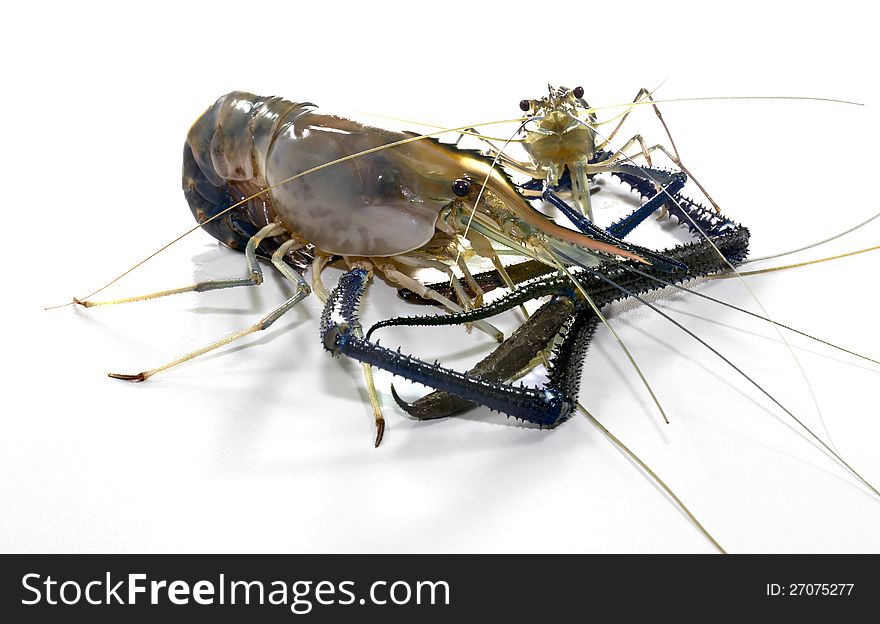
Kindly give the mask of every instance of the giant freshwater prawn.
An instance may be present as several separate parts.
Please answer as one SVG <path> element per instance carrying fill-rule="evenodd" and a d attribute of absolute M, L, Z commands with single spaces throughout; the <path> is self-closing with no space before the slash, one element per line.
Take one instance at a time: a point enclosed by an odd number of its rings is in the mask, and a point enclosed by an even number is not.
<path fill-rule="evenodd" d="M 313 292 L 326 302 L 320 335 L 327 350 L 361 361 L 377 425 L 376 446 L 382 440 L 384 421 L 371 370 L 376 366 L 434 388 L 436 392 L 410 405 L 391 392 L 402 408 L 417 418 L 449 417 L 478 403 L 541 426 L 555 426 L 580 408 L 577 399 L 583 359 L 595 331 L 602 326 L 617 336 L 602 310 L 611 302 L 627 298 L 649 307 L 710 349 L 802 426 L 803 422 L 743 370 L 643 297 L 649 291 L 667 287 L 707 298 L 685 284 L 706 274 L 738 274 L 735 267 L 747 258 L 749 231 L 722 214 L 712 198 L 708 209 L 681 193 L 690 176 L 674 147 L 647 146 L 638 133 L 617 149 L 611 145 L 633 107 L 658 104 L 645 89 L 606 123 L 617 122 L 605 133 L 580 89 L 551 88 L 544 98 L 523 101 L 515 135 L 497 138 L 484 134 L 495 122 L 419 134 L 387 131 L 319 112 L 314 105 L 235 92 L 222 97 L 192 126 L 184 151 L 183 188 L 198 225 L 226 245 L 244 251 L 249 272 L 246 278 L 214 279 L 140 296 L 104 301 L 91 299 L 107 286 L 74 301 L 87 307 L 148 299 L 176 293 L 256 285 L 264 281 L 259 258 L 266 258 L 296 289 L 294 294 L 251 326 L 161 366 L 133 374 L 110 374 L 115 378 L 138 381 L 268 327 Z M 489 321 L 494 315 L 536 300 L 545 301 L 496 351 L 466 374 L 383 347 L 371 340 L 373 331 L 389 325 L 471 324 L 498 341 L 504 337 Z M 377 272 L 409 299 L 441 305 L 449 314 L 387 319 L 365 334 L 358 319 L 358 305 L 368 282 Z M 590 197 L 597 174 L 609 174 L 633 190 L 642 204 L 606 229 L 594 224 Z M 626 241 L 632 230 L 657 214 L 677 220 L 693 240 L 666 250 L 654 250 Z M 507 382 L 542 363 L 549 377 L 544 387 L 520 387 Z M 436 136 L 450 132 L 469 135 L 489 147 L 479 152 L 436 141 Z M 334 261 L 349 269 L 332 293 L 323 287 L 321 270 Z M 804 426 L 810 437 L 876 494 L 876 490 L 819 436 Z M 649 382 L 622 340 L 617 339 L 660 411 L 667 417 Z M 416 279 L 420 269 L 441 270 L 448 281 L 429 285 Z M 557 210 L 569 224 L 563 225 L 535 208 L 532 197 Z M 651 158 L 661 151 L 675 164 L 671 170 L 654 167 Z M 777 321 L 764 311 L 751 313 L 781 330 L 799 331 Z M 506 151 L 511 141 L 521 143 L 529 158 L 517 159 Z M 493 264 L 490 271 L 476 272 L 468 263 L 477 256 Z M 528 259 L 512 265 L 501 260 L 510 253 Z M 501 289 L 508 293 L 487 303 L 488 292 Z"/>

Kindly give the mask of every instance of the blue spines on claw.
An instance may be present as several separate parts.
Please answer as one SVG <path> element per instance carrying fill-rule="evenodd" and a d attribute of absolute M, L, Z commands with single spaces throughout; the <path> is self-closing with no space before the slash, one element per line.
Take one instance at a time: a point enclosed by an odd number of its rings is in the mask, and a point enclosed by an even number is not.
<path fill-rule="evenodd" d="M 354 334 L 360 327 L 357 316 L 357 311 L 359 299 L 367 285 L 369 274 L 365 269 L 355 268 L 341 277 L 337 286 L 332 292 L 323 310 L 320 325 L 320 332 L 322 343 L 327 351 L 331 351 L 334 355 L 345 351 Z"/>
<path fill-rule="evenodd" d="M 705 224 L 712 237 L 711 241 L 703 240 L 677 246 L 662 253 L 688 267 L 670 275 L 653 266 L 646 268 L 630 263 L 608 262 L 596 268 L 572 271 L 579 284 L 587 291 L 596 306 L 601 307 L 611 302 L 662 288 L 671 283 L 679 283 L 727 268 L 727 262 L 735 263 L 746 257 L 749 237 L 747 229 L 721 217 L 688 200 L 682 202 L 678 219 L 685 223 L 688 217 Z M 584 302 L 580 301 L 566 327 L 560 332 L 562 337 L 555 348 L 548 372 L 549 381 L 544 390 L 546 403 L 558 403 L 560 419 L 576 406 L 581 367 L 591 338 L 597 326 L 598 318 Z M 566 297 L 577 297 L 567 276 L 551 275 L 526 281 L 512 292 L 477 310 L 449 315 L 390 319 L 374 325 L 371 331 L 388 325 L 437 325 L 462 324 L 478 318 L 484 318 L 513 308 L 526 301 L 550 294 L 562 294 Z M 438 418 L 457 413 L 468 407 L 433 393 L 412 404 L 402 404 L 403 408 L 419 417 Z M 490 404 L 482 398 L 474 398 L 468 393 L 467 399 L 477 403 Z M 465 398 L 465 393 L 451 389 L 450 393 Z M 494 374 L 497 370 L 494 366 L 485 374 Z M 540 422 L 531 415 L 524 420 Z M 429 385 L 435 388 L 442 387 L 433 381 Z M 521 392 L 528 389 L 514 388 L 513 392 Z M 502 408 L 503 412 L 512 413 L 512 409 Z"/>
<path fill-rule="evenodd" d="M 494 382 L 504 382 L 526 367 L 568 323 L 576 307 L 575 299 L 564 296 L 555 296 L 541 306 L 500 345 L 489 355 L 482 359 L 467 371 L 466 375 Z M 393 392 L 395 400 L 409 415 L 421 420 L 447 417 L 473 408 L 475 403 L 448 392 L 435 391 L 410 404 L 404 402 Z M 575 396 L 577 391 L 571 392 L 563 388 L 562 398 Z M 549 383 L 544 389 L 556 392 L 556 387 Z"/>
<path fill-rule="evenodd" d="M 680 245 L 663 253 L 687 265 L 688 269 L 670 275 L 653 267 L 644 268 L 637 273 L 632 271 L 629 263 L 609 262 L 589 271 L 577 270 L 571 272 L 599 307 L 627 297 L 618 288 L 604 281 L 599 274 L 635 293 L 644 293 L 664 287 L 664 279 L 679 283 L 728 268 L 726 263 L 718 258 L 718 250 L 732 263 L 740 262 L 747 255 L 749 236 L 748 230 L 741 226 L 737 226 L 724 234 L 714 237 L 711 245 L 705 241 Z M 491 317 L 516 307 L 528 301 L 547 295 L 564 295 L 579 300 L 579 291 L 575 289 L 567 276 L 549 275 L 524 282 L 515 290 L 477 309 L 460 313 L 413 317 L 399 317 L 381 321 L 370 327 L 370 333 L 382 327 L 395 326 L 423 326 L 458 325 Z M 699 218 L 701 213 L 695 208 L 691 208 L 692 214 Z M 434 288 L 442 285 L 430 285 Z"/>
<path fill-rule="evenodd" d="M 688 269 L 685 265 L 667 256 L 639 246 L 632 245 L 620 239 L 623 237 L 609 230 L 604 230 L 596 226 L 586 217 L 580 214 L 570 207 L 550 190 L 545 190 L 542 197 L 558 209 L 583 233 L 597 240 L 602 241 L 633 252 L 650 261 L 651 265 L 661 270 L 669 272 Z M 664 203 L 659 196 L 653 198 L 624 220 L 626 227 L 619 228 L 624 235 L 659 208 Z M 685 183 L 686 178 L 678 180 L 674 179 L 668 186 L 671 187 L 675 184 L 681 186 Z M 557 249 L 560 255 L 565 255 L 565 250 Z"/>
<path fill-rule="evenodd" d="M 669 212 L 677 217 L 681 223 L 693 233 L 699 235 L 701 229 L 703 234 L 710 236 L 717 235 L 730 231 L 736 224 L 723 216 L 707 209 L 676 191 L 671 191 L 667 187 L 667 191 L 675 200 L 666 199 L 666 205 Z M 680 174 L 631 165 L 621 165 L 624 171 L 611 174 L 627 184 L 644 199 L 649 200 L 657 195 L 656 181 L 663 183 Z M 569 191 L 572 187 L 570 172 L 567 168 L 552 191 Z M 628 232 L 621 222 L 610 226 L 607 231 L 622 239 Z M 597 151 L 590 161 L 591 164 L 601 163 L 609 159 L 613 154 L 608 151 Z M 545 183 L 541 180 L 535 179 L 523 184 L 522 188 L 529 190 L 543 190 Z M 691 220 L 684 214 L 690 214 Z"/>
<path fill-rule="evenodd" d="M 669 181 L 658 179 L 657 170 L 650 170 L 652 182 L 661 184 L 661 189 L 642 206 L 626 217 L 611 225 L 607 230 L 610 235 L 622 238 L 626 236 L 647 217 L 664 206 L 674 205 L 676 196 L 682 189 L 687 181 L 687 175 L 681 172 L 669 174 Z"/>
<path fill-rule="evenodd" d="M 546 426 L 554 425 L 568 414 L 570 407 L 555 391 L 536 388 L 515 387 L 506 384 L 482 380 L 442 366 L 436 363 L 427 363 L 417 358 L 381 347 L 367 341 L 349 335 L 345 341 L 336 341 L 339 351 L 362 362 L 368 363 L 415 382 L 437 389 L 453 393 L 467 400 L 472 401 L 523 420 Z"/>
<path fill-rule="evenodd" d="M 517 387 L 473 374 L 463 373 L 382 347 L 363 338 L 357 315 L 359 302 L 369 277 L 367 270 L 356 269 L 344 275 L 328 300 L 322 316 L 321 334 L 324 347 L 334 353 L 341 353 L 419 383 L 541 426 L 554 426 L 567 417 L 576 405 L 582 360 L 598 322 L 597 315 L 583 303 L 568 276 L 552 275 L 528 281 L 506 296 L 476 310 L 455 314 L 417 319 L 390 319 L 377 324 L 371 330 L 390 325 L 440 325 L 465 323 L 490 316 L 540 296 L 558 294 L 577 302 L 548 368 L 549 381 L 544 388 Z M 660 288 L 669 283 L 678 283 L 727 268 L 726 262 L 739 262 L 747 253 L 749 234 L 747 229 L 677 194 L 670 211 L 682 224 L 702 233 L 698 240 L 659 253 L 672 261 L 669 273 L 654 265 L 635 272 L 636 264 L 627 262 L 605 262 L 595 269 L 576 269 L 571 272 L 596 306 Z M 636 176 L 625 172 L 620 177 L 642 195 L 656 195 L 656 187 Z"/>
<path fill-rule="evenodd" d="M 698 237 L 720 235 L 735 230 L 737 224 L 720 214 L 705 208 L 689 198 L 678 193 L 673 193 L 674 201 L 670 201 L 666 204 L 668 212 L 677 218 L 680 223 Z M 623 172 L 612 174 L 630 186 L 644 198 L 655 193 L 654 185 L 649 181 L 630 173 Z"/>
<path fill-rule="evenodd" d="M 564 389 L 569 401 L 573 406 L 576 401 L 580 384 L 582 368 L 588 347 L 598 325 L 599 318 L 591 308 L 585 308 L 578 311 L 570 324 L 566 329 L 564 336 L 554 349 L 548 372 L 549 382 L 552 386 Z"/>
<path fill-rule="evenodd" d="M 361 269 L 354 269 L 341 277 L 325 306 L 321 322 L 321 339 L 326 349 L 334 353 L 340 353 L 425 385 L 449 392 L 518 418 L 550 427 L 567 415 L 571 406 L 552 390 L 529 388 L 518 388 L 473 377 L 441 366 L 436 362 L 431 364 L 405 354 L 385 348 L 357 336 L 360 327 L 357 317 L 358 304 L 368 280 L 368 273 Z"/>

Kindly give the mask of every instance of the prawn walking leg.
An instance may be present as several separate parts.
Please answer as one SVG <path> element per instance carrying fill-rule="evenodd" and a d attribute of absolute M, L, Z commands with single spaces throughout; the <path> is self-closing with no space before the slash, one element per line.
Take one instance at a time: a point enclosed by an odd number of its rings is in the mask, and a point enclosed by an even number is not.
<path fill-rule="evenodd" d="M 243 278 L 214 279 L 195 283 L 191 285 L 132 297 L 98 302 L 74 299 L 74 302 L 85 307 L 126 303 L 151 299 L 187 292 L 199 292 L 244 286 L 254 286 L 262 284 L 263 280 L 262 270 L 256 256 L 256 250 L 265 238 L 283 233 L 283 226 L 273 223 L 264 227 L 248 240 L 245 252 L 248 268 L 248 276 Z"/>
<path fill-rule="evenodd" d="M 662 145 L 656 145 L 648 149 L 648 153 L 657 150 L 661 151 L 683 172 L 689 177 L 700 190 L 711 204 L 717 213 L 721 212 L 720 207 L 706 189 L 693 175 L 682 162 L 676 144 L 659 108 L 654 101 L 652 94 L 653 93 L 642 87 L 633 101 L 634 105 L 644 102 L 651 102 L 652 107 L 664 130 L 672 148 L 672 154 Z M 606 146 L 619 130 L 633 109 L 629 109 L 623 116 L 615 128 L 598 147 L 601 148 Z M 647 158 L 650 167 L 650 157 Z"/>
<path fill-rule="evenodd" d="M 431 299 L 441 304 L 452 312 L 462 312 L 464 309 L 446 297 L 438 293 L 434 290 L 426 287 L 416 280 L 404 274 L 395 268 L 391 263 L 386 262 L 379 265 L 385 277 L 398 285 L 411 290 L 426 299 Z M 476 327 L 498 342 L 503 341 L 503 333 L 492 325 L 485 322 L 474 323 Z"/>
<path fill-rule="evenodd" d="M 127 374 L 109 373 L 109 377 L 130 381 L 143 381 L 156 374 L 193 359 L 204 354 L 217 349 L 258 331 L 265 330 L 282 316 L 310 294 L 311 290 L 305 279 L 286 265 L 283 260 L 284 255 L 290 251 L 296 241 L 290 240 L 280 246 L 272 256 L 272 263 L 282 273 L 297 284 L 297 292 L 283 303 L 265 315 L 255 323 L 242 330 L 158 367 L 135 374 Z"/>

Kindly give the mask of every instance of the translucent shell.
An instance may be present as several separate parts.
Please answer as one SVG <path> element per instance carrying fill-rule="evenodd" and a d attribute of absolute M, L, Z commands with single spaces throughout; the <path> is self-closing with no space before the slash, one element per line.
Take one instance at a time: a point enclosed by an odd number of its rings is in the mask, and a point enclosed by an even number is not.
<path fill-rule="evenodd" d="M 408 139 L 408 135 L 365 126 L 344 118 L 309 112 L 282 126 L 269 149 L 266 167 L 266 180 L 270 186 L 280 185 L 271 191 L 276 213 L 285 226 L 326 252 L 342 255 L 389 256 L 404 253 L 423 246 L 433 237 L 439 211 L 455 198 L 450 184 L 461 174 L 461 168 L 443 147 L 428 141 L 411 142 L 346 160 L 348 156 Z M 285 183 L 287 178 L 338 160 L 342 161 Z"/>

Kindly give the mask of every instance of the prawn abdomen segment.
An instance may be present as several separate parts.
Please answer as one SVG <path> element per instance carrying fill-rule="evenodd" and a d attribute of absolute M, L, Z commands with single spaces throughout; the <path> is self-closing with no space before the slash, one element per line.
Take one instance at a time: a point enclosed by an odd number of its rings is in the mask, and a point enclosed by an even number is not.
<path fill-rule="evenodd" d="M 230 207 L 266 188 L 265 175 L 265 158 L 276 130 L 283 122 L 308 110 L 314 105 L 293 103 L 278 97 L 266 98 L 243 92 L 232 92 L 221 97 L 198 118 L 189 131 L 184 147 L 182 179 L 182 187 L 194 217 L 208 233 L 232 248 L 242 251 L 255 231 L 274 220 L 274 212 L 269 195 L 263 192 L 227 213 Z"/>

